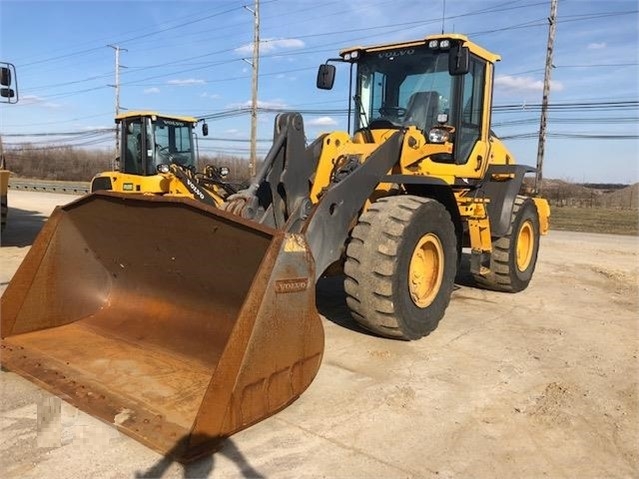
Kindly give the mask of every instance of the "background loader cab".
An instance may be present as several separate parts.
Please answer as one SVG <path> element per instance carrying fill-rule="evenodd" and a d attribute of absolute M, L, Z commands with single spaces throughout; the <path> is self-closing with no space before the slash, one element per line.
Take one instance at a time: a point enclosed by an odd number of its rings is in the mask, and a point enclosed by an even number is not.
<path fill-rule="evenodd" d="M 226 196 L 235 192 L 237 188 L 225 180 L 229 168 L 207 165 L 203 172 L 197 172 L 197 159 L 194 128 L 199 120 L 193 117 L 165 115 L 148 111 L 132 111 L 118 115 L 115 119 L 121 139 L 118 158 L 119 170 L 102 172 L 94 177 L 91 184 L 91 192 L 107 190 L 120 192 L 192 197 L 213 206 L 220 206 Z M 204 137 L 208 134 L 208 126 L 204 123 L 203 130 Z"/>
<path fill-rule="evenodd" d="M 122 136 L 120 155 L 120 172 L 146 176 L 157 174 L 159 165 L 167 165 L 174 163 L 187 167 L 195 167 L 195 160 L 193 136 L 193 127 L 197 123 L 197 119 L 189 117 L 178 117 L 162 116 L 148 112 L 131 112 L 119 115 L 115 119 L 120 129 Z"/>

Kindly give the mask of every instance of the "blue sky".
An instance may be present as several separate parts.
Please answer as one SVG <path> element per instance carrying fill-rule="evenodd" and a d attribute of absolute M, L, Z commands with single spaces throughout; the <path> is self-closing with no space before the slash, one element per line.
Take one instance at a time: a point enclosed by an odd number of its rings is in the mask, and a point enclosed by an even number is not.
<path fill-rule="evenodd" d="M 27 140 L 39 145 L 65 141 L 65 137 L 20 137 L 11 135 L 85 131 L 113 127 L 114 95 L 114 50 L 106 45 L 117 45 L 126 50 L 121 53 L 121 107 L 131 109 L 149 109 L 167 113 L 201 116 L 236 110 L 251 105 L 251 67 L 244 59 L 250 59 L 254 15 L 243 6 L 253 7 L 253 0 L 165 1 L 0 1 L 0 60 L 12 62 L 17 66 L 21 101 L 15 105 L 0 105 L 0 128 L 6 146 Z M 639 181 L 639 74 L 638 3 L 634 0 L 559 0 L 557 30 L 550 100 L 553 105 L 580 104 L 560 111 L 551 111 L 543 177 L 580 182 L 608 182 L 631 183 Z M 315 90 L 316 67 L 344 47 L 420 38 L 442 30 L 443 0 L 352 0 L 348 1 L 262 0 L 261 4 L 259 106 L 303 111 L 309 140 L 324 130 L 347 129 L 346 114 L 348 77 L 346 67 L 339 69 L 334 91 Z M 534 165 L 536 161 L 539 112 L 526 106 L 541 103 L 550 0 L 446 0 L 444 30 L 467 34 L 478 43 L 501 56 L 495 83 L 495 105 L 519 105 L 515 111 L 494 113 L 493 128 L 500 136 L 535 136 L 505 140 L 519 162 Z M 243 113 L 209 121 L 210 139 L 200 142 L 205 152 L 248 156 L 248 143 L 233 140 L 249 139 L 250 115 Z M 75 136 L 72 142 L 94 148 L 113 148 L 113 135 Z M 273 113 L 259 113 L 258 139 L 271 139 Z M 257 144 L 262 155 L 268 149 L 269 140 Z M 605 135 L 613 139 L 589 139 L 588 135 Z M 613 106 L 600 104 L 619 101 Z M 623 134 L 629 139 L 613 138 Z"/>

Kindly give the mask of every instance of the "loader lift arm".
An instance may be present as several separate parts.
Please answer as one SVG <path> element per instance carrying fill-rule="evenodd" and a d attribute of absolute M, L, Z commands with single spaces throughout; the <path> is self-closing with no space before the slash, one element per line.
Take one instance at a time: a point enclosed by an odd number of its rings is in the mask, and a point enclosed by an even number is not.
<path fill-rule="evenodd" d="M 210 165 L 206 167 L 204 173 L 199 173 L 195 171 L 194 167 L 186 167 L 175 163 L 168 165 L 169 170 L 193 196 L 196 199 L 210 206 L 219 207 L 222 201 L 220 195 L 222 191 L 227 195 L 232 195 L 237 193 L 237 188 L 224 180 L 216 167 Z M 215 191 L 215 195 L 210 192 Z"/>
<path fill-rule="evenodd" d="M 248 188 L 229 198 L 230 205 L 236 202 L 244 206 L 243 216 L 257 220 L 261 223 L 291 233 L 300 233 L 304 235 L 314 259 L 316 268 L 316 280 L 334 262 L 340 259 L 348 234 L 365 203 L 381 180 L 397 161 L 400 156 L 404 134 L 399 130 L 371 154 L 364 163 L 360 163 L 352 172 L 328 189 L 317 204 L 313 205 L 310 198 L 310 188 L 316 169 L 317 158 L 325 136 L 321 136 L 306 148 L 302 116 L 298 113 L 283 113 L 276 118 L 273 146 L 266 158 L 262 167 Z M 231 206 L 229 210 L 238 211 Z"/>

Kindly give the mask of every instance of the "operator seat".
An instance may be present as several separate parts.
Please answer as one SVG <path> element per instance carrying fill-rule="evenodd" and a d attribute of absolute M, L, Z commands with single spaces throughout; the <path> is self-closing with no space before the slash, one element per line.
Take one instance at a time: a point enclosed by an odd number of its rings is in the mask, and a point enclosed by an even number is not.
<path fill-rule="evenodd" d="M 138 166 L 140 154 L 141 154 L 140 149 L 141 143 L 140 136 L 138 133 L 137 138 L 132 135 L 127 135 L 125 153 L 125 157 L 124 172 L 134 174 L 140 174 Z"/>
<path fill-rule="evenodd" d="M 437 124 L 437 116 L 439 112 L 439 93 L 435 91 L 418 91 L 411 95 L 408 102 L 405 118 L 405 123 L 411 124 L 426 132 L 433 126 Z"/>

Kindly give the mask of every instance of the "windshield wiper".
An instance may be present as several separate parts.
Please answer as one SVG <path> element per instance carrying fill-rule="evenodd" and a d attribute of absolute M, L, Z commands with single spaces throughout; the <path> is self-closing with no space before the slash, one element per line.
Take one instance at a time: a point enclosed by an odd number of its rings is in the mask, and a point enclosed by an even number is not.
<path fill-rule="evenodd" d="M 361 120 L 362 116 L 365 122 L 365 125 L 361 127 L 361 130 L 365 140 L 368 143 L 374 143 L 374 138 L 371 131 L 370 127 L 370 123 L 367 115 L 362 103 L 360 95 L 354 95 L 353 98 L 358 109 L 358 116 Z"/>

